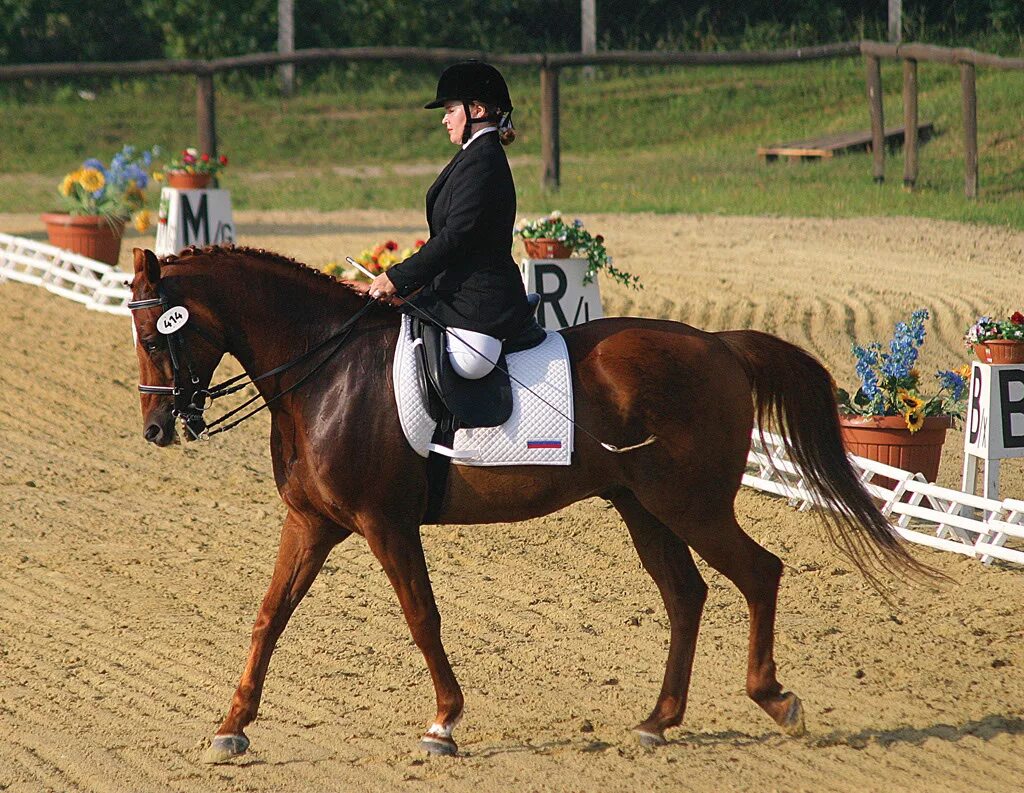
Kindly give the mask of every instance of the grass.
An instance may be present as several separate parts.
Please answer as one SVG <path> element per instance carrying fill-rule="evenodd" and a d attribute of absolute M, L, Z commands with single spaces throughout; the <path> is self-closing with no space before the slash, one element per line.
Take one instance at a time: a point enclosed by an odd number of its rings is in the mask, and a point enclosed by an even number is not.
<path fill-rule="evenodd" d="M 870 154 L 852 154 L 827 162 L 764 165 L 754 156 L 757 145 L 868 127 L 862 62 L 855 59 L 778 66 L 683 69 L 608 69 L 591 82 L 565 71 L 561 88 L 562 190 L 555 196 L 540 189 L 539 86 L 534 72 L 513 70 L 510 79 L 520 137 L 511 149 L 522 211 L 530 215 L 556 206 L 568 212 L 635 211 L 822 216 L 904 215 L 996 223 L 1024 229 L 1024 149 L 1019 102 L 1024 73 L 978 70 L 981 196 L 973 201 L 964 197 L 959 73 L 955 68 L 923 63 L 919 67 L 920 119 L 934 122 L 938 135 L 921 148 L 918 190 L 903 190 L 901 152 L 887 158 L 887 181 L 881 186 L 872 183 Z M 418 109 L 433 92 L 433 77 L 425 72 L 378 69 L 364 74 L 330 74 L 309 81 L 295 98 L 283 100 L 272 93 L 269 81 L 241 77 L 219 83 L 217 109 L 220 150 L 233 159 L 224 179 L 237 209 L 418 208 L 433 174 L 452 154 L 435 113 Z M 193 80 L 170 77 L 96 85 L 96 100 L 84 102 L 72 85 L 29 92 L 9 89 L 0 101 L 6 129 L 0 159 L 0 211 L 36 212 L 53 206 L 53 189 L 61 175 L 87 156 L 107 157 L 124 142 L 159 143 L 172 150 L 195 142 Z M 900 64 L 888 61 L 882 70 L 888 123 L 902 123 Z"/>

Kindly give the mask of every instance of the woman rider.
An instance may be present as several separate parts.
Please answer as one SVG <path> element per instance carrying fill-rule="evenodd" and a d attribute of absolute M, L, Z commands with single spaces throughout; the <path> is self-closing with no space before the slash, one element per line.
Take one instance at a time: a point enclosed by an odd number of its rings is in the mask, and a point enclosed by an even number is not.
<path fill-rule="evenodd" d="M 419 289 L 408 301 L 452 330 L 446 334 L 449 357 L 456 372 L 465 378 L 478 379 L 489 373 L 500 355 L 502 340 L 518 331 L 531 314 L 520 273 L 510 253 L 516 213 L 516 195 L 511 171 L 502 147 L 511 143 L 515 136 L 510 117 L 513 107 L 505 81 L 497 69 L 479 61 L 466 61 L 449 66 L 440 76 L 435 99 L 424 107 L 444 109 L 443 123 L 453 144 L 462 146 L 426 193 L 426 212 L 431 238 L 414 254 L 375 278 L 368 289 L 372 297 L 406 296 Z"/>

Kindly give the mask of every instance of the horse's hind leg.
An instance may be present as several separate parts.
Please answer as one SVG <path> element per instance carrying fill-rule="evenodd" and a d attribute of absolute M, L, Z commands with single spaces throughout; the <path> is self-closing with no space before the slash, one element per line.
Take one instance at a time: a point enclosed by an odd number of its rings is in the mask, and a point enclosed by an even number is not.
<path fill-rule="evenodd" d="M 308 590 L 334 545 L 349 535 L 347 531 L 331 524 L 326 525 L 289 511 L 284 524 L 272 580 L 259 610 L 253 629 L 250 650 L 245 669 L 235 693 L 227 716 L 219 728 L 203 759 L 211 763 L 220 762 L 245 752 L 250 744 L 243 729 L 256 718 L 266 674 L 274 648 L 290 617 Z"/>
<path fill-rule="evenodd" d="M 699 625 L 708 589 L 695 565 L 689 549 L 683 541 L 643 507 L 631 492 L 625 491 L 610 499 L 626 523 L 642 563 L 660 590 L 670 621 L 670 647 L 662 688 L 655 706 L 650 715 L 634 729 L 644 745 L 665 744 L 664 729 L 681 724 L 684 715 Z"/>
<path fill-rule="evenodd" d="M 684 532 L 684 536 L 701 557 L 735 584 L 747 601 L 750 618 L 746 691 L 750 697 L 774 719 L 785 733 L 796 736 L 804 733 L 803 705 L 793 692 L 785 692 L 777 679 L 773 651 L 777 595 L 782 572 L 782 560 L 754 541 L 739 527 L 730 507 L 727 515 L 719 520 L 702 519 L 701 532 Z"/>

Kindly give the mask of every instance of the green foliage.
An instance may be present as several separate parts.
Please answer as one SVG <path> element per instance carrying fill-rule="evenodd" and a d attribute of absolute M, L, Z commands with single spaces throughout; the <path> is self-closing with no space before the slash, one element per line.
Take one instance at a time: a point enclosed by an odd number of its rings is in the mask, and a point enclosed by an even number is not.
<path fill-rule="evenodd" d="M 277 37 L 277 0 L 218 0 L 212 3 L 207 0 L 176 0 L 170 3 L 165 0 L 140 0 L 135 6 L 137 13 L 160 31 L 163 39 L 163 55 L 170 58 L 212 58 L 275 50 Z"/>
<path fill-rule="evenodd" d="M 175 57 L 210 58 L 276 49 L 278 4 L 273 0 L 174 0 L 65 0 L 57 5 L 48 0 L 0 0 L 0 61 L 11 63 Z M 579 49 L 579 0 L 295 0 L 296 47 L 386 46 L 391 45 L 464 48 L 500 52 L 573 51 Z M 746 0 L 711 3 L 707 0 L 600 0 L 597 10 L 597 37 L 602 48 L 763 49 L 886 35 L 887 0 Z M 1019 52 L 1024 28 L 1024 4 L 1016 0 L 975 0 L 969 2 L 942 0 L 904 0 L 904 38 L 959 46 L 982 37 L 999 39 L 1000 51 Z"/>

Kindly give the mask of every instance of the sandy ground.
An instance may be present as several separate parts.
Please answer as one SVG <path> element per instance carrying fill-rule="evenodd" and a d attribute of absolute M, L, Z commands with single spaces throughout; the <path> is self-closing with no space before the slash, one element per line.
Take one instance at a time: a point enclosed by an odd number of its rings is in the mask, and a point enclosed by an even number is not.
<path fill-rule="evenodd" d="M 785 739 L 743 693 L 747 620 L 741 597 L 727 581 L 701 565 L 711 589 L 702 630 L 686 722 L 665 748 L 645 752 L 628 731 L 651 708 L 659 687 L 669 637 L 663 607 L 615 512 L 596 499 L 528 524 L 427 528 L 425 542 L 450 653 L 468 699 L 458 759 L 426 759 L 414 742 L 434 712 L 430 681 L 382 571 L 358 537 L 338 547 L 297 613 L 274 658 L 250 754 L 232 765 L 202 766 L 198 761 L 229 700 L 244 660 L 251 621 L 270 575 L 282 510 L 270 476 L 266 421 L 260 418 L 208 443 L 158 451 L 142 441 L 128 320 L 95 314 L 36 287 L 3 282 L 0 292 L 0 791 L 261 791 L 352 790 L 535 791 L 736 790 L 837 791 L 1018 791 L 1024 770 L 1024 570 L 922 550 L 918 554 L 955 580 L 939 593 L 896 584 L 895 604 L 888 607 L 824 540 L 811 517 L 761 493 L 742 491 L 736 503 L 741 525 L 788 564 L 780 598 L 777 654 L 781 680 L 805 699 L 809 735 Z M 958 337 L 975 314 L 1018 306 L 1024 235 L 999 229 L 915 220 L 806 220 L 641 215 L 585 217 L 589 227 L 606 235 L 618 265 L 642 275 L 647 288 L 638 294 L 605 283 L 606 312 L 670 317 L 708 328 L 756 327 L 801 343 L 823 358 L 841 381 L 852 376 L 849 343 L 887 337 L 893 322 L 921 304 L 933 311 L 925 370 L 967 361 Z M 419 212 L 237 213 L 243 240 L 320 265 L 388 237 L 404 245 L 424 233 Z M 939 481 L 958 482 L 961 436 L 952 433 Z M 39 235 L 34 216 L 0 215 L 2 231 Z M 1003 494 L 1024 498 L 1020 466 L 1007 465 Z"/>

